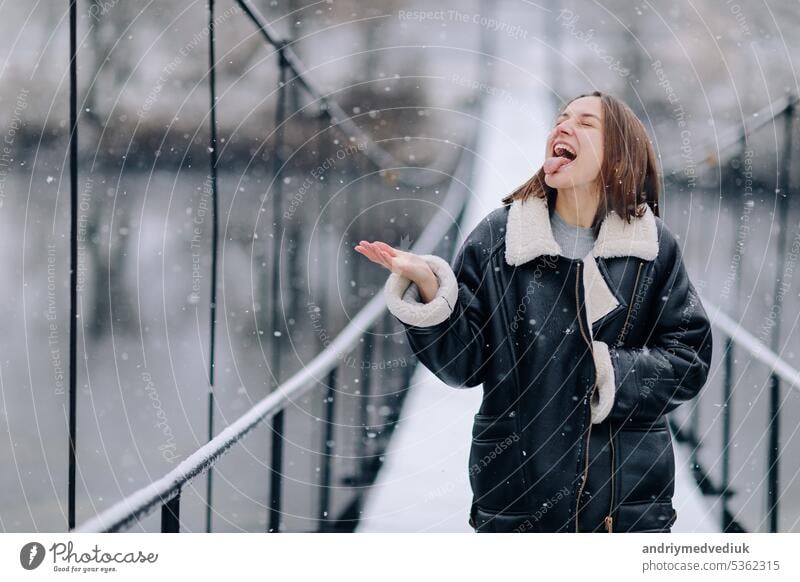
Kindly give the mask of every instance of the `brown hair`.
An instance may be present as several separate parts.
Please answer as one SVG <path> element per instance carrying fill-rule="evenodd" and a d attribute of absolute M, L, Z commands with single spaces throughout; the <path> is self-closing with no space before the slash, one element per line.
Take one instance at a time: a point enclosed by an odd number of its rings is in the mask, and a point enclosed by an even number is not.
<path fill-rule="evenodd" d="M 604 156 L 598 176 L 598 185 L 600 189 L 600 200 L 592 225 L 596 236 L 604 218 L 612 210 L 629 222 L 632 217 L 643 215 L 644 203 L 648 204 L 655 215 L 659 217 L 659 178 L 654 151 L 644 126 L 634 112 L 623 102 L 614 96 L 595 91 L 591 93 L 578 95 L 563 105 L 559 114 L 574 100 L 590 96 L 600 97 L 604 120 L 603 125 Z M 554 208 L 557 191 L 544 182 L 545 175 L 543 166 L 533 177 L 502 199 L 503 205 L 510 205 L 515 199 L 525 200 L 533 196 L 546 197 L 549 208 Z"/>

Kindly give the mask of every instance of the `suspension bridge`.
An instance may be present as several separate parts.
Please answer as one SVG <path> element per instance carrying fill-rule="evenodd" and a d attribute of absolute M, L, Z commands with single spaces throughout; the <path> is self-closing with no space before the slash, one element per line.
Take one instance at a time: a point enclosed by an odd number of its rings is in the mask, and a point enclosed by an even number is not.
<path fill-rule="evenodd" d="M 269 427 L 268 474 L 264 486 L 266 532 L 290 531 L 284 516 L 296 483 L 287 479 L 286 435 L 305 432 L 319 436 L 317 454 L 289 462 L 306 462 L 315 479 L 307 491 L 313 511 L 304 517 L 303 531 L 472 531 L 467 522 L 470 498 L 466 468 L 472 417 L 480 402 L 480 390 L 451 390 L 415 362 L 407 347 L 394 341 L 397 330 L 379 292 L 356 312 L 324 348 L 289 377 L 281 373 L 280 332 L 265 339 L 273 385 L 269 393 L 224 427 L 215 426 L 215 392 L 219 217 L 217 108 L 216 0 L 208 0 L 208 166 L 212 209 L 206 441 L 176 466 L 123 497 L 80 512 L 85 518 L 78 522 L 79 431 L 78 348 L 79 113 L 82 105 L 78 84 L 77 2 L 70 2 L 69 174 L 70 178 L 70 301 L 67 531 L 112 532 L 141 529 L 148 516 L 160 514 L 160 532 L 183 532 L 182 500 L 187 489 L 203 497 L 204 530 L 214 532 L 215 466 L 258 427 Z M 800 391 L 800 373 L 786 361 L 779 310 L 766 335 L 744 326 L 743 262 L 737 262 L 733 274 L 734 295 L 729 303 L 717 305 L 713 296 L 703 296 L 717 339 L 710 385 L 698 398 L 669 417 L 676 450 L 676 532 L 798 531 L 798 518 L 782 510 L 784 498 L 794 504 L 800 497 L 795 483 L 800 466 L 784 453 L 796 430 L 781 423 L 783 407 Z M 320 131 L 334 131 L 357 144 L 370 171 L 413 189 L 439 188 L 444 194 L 411 250 L 452 258 L 464 235 L 541 162 L 540 147 L 547 133 L 550 92 L 544 84 L 534 91 L 525 75 L 516 75 L 517 84 L 504 94 L 478 92 L 462 113 L 472 127 L 452 158 L 438 168 L 415 168 L 396 159 L 318 86 L 293 49 L 291 39 L 281 38 L 249 0 L 235 0 L 275 59 L 279 74 L 275 127 L 276 153 L 292 116 L 287 105 L 293 91 L 302 91 L 314 106 Z M 734 206 L 750 204 L 742 181 L 752 137 L 771 130 L 782 137 L 774 149 L 778 180 L 773 198 L 776 236 L 768 240 L 774 272 L 771 305 L 779 306 L 789 261 L 790 174 L 797 98 L 790 94 L 774 101 L 738 129 L 713 140 L 701 161 L 706 191 L 736 188 Z M 513 78 L 514 67 L 486 34 L 474 55 L 481 87 L 490 87 L 496 77 Z M 323 403 L 320 416 L 298 426 L 287 425 L 287 411 L 311 394 Z M 365 362 L 392 359 L 402 354 L 412 365 L 380 374 L 367 367 L 352 377 L 346 363 L 354 356 Z M 273 180 L 270 190 L 273 216 L 280 216 L 286 200 L 281 174 L 286 160 L 271 154 Z M 742 488 L 742 465 L 735 457 L 744 448 L 765 460 L 758 468 L 758 480 Z M 281 280 L 277 274 L 268 281 L 271 297 L 268 329 L 281 330 Z M 687 241 L 702 225 L 686 232 L 686 256 L 693 269 L 703 264 L 707 246 Z M 681 157 L 661 158 L 669 184 L 681 184 Z M 341 400 L 354 383 L 359 387 L 351 402 L 352 426 L 343 421 Z M 742 413 L 758 426 L 757 438 L 740 438 Z M 666 200 L 666 221 L 680 223 L 686 217 Z M 745 254 L 746 242 L 733 235 L 730 256 Z M 284 241 L 286 224 L 275 221 L 272 241 Z M 530 60 L 541 63 L 543 47 L 531 46 Z M 753 396 L 765 392 L 764 406 L 753 412 Z M 279 243 L 271 246 L 273 266 L 281 264 Z M 493 77 L 479 62 L 491 54 Z M 345 424 L 350 438 L 336 436 Z M 756 393 L 747 383 L 760 377 Z"/>

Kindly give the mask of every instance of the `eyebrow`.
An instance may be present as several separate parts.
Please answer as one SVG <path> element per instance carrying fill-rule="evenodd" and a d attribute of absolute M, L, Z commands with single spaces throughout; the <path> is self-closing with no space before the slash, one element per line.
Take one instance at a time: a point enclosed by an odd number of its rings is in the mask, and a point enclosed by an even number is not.
<path fill-rule="evenodd" d="M 600 118 L 596 115 L 591 113 L 581 113 L 577 115 L 580 117 L 592 117 L 596 119 L 600 122 Z M 562 117 L 566 116 L 569 114 L 567 112 L 563 112 L 555 119 L 558 119 Z"/>

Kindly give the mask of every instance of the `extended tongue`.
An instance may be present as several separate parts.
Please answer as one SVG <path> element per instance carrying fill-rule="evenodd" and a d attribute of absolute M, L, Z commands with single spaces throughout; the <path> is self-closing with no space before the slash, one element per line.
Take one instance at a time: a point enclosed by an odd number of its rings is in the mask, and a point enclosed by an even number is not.
<path fill-rule="evenodd" d="M 551 174 L 558 171 L 562 166 L 568 164 L 573 160 L 560 156 L 555 156 L 546 159 L 543 167 L 546 174 Z"/>

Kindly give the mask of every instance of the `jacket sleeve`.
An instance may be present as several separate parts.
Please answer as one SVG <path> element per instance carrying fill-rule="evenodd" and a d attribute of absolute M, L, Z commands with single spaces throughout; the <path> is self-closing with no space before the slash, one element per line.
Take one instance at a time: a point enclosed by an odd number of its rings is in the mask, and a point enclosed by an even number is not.
<path fill-rule="evenodd" d="M 672 239 L 670 259 L 663 275 L 655 277 L 662 282 L 655 297 L 659 305 L 655 310 L 653 330 L 644 346 L 635 348 L 611 347 L 601 341 L 593 341 L 599 397 L 592 402 L 592 423 L 598 423 L 607 418 L 620 421 L 630 418 L 646 421 L 654 421 L 697 395 L 705 383 L 710 369 L 712 350 L 712 336 L 710 322 L 686 270 L 677 241 Z"/>
<path fill-rule="evenodd" d="M 384 294 L 388 309 L 404 326 L 411 348 L 419 360 L 447 385 L 454 387 L 473 387 L 482 383 L 484 378 L 484 341 L 482 329 L 487 320 L 481 285 L 484 261 L 478 243 L 468 238 L 458 252 L 452 268 L 448 262 L 435 255 L 422 255 L 438 278 L 439 288 L 434 298 L 428 304 L 421 302 L 418 286 L 407 278 L 394 273 L 390 275 L 384 287 Z"/>

